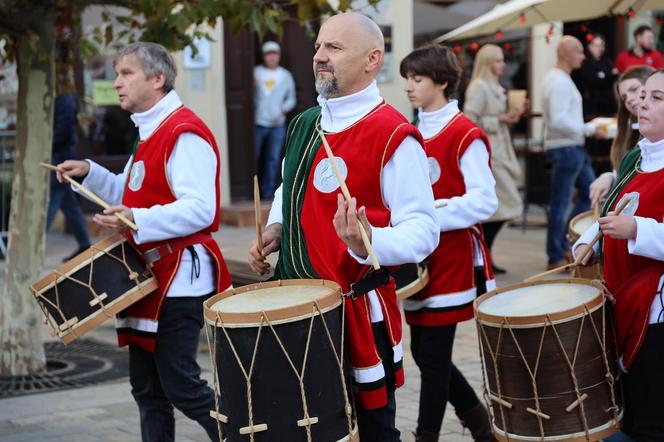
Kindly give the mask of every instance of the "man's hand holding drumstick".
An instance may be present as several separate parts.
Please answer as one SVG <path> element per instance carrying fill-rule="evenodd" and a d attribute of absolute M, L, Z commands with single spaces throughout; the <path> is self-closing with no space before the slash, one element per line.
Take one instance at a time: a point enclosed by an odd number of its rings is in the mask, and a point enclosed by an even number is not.
<path fill-rule="evenodd" d="M 127 230 L 128 228 L 126 221 L 121 220 L 119 216 L 122 215 L 129 221 L 134 222 L 133 213 L 131 209 L 123 205 L 111 205 L 103 209 L 102 213 L 94 214 L 93 221 L 103 227 L 117 231 Z M 74 160 L 68 160 L 57 165 L 55 170 L 57 180 L 62 183 L 68 181 L 65 177 L 73 178 L 80 177 L 84 177 L 89 173 L 90 167 L 88 161 Z"/>

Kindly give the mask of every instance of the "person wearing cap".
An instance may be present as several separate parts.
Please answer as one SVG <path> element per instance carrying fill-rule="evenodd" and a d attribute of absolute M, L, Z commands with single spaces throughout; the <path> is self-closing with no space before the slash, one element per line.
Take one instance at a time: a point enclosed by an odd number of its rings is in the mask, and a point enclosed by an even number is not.
<path fill-rule="evenodd" d="M 286 114 L 292 110 L 296 103 L 295 84 L 291 73 L 279 65 L 281 52 L 279 44 L 273 41 L 267 41 L 262 45 L 263 64 L 256 66 L 254 70 L 255 92 L 256 157 L 260 178 L 260 193 L 263 198 L 273 198 L 285 133 Z"/>

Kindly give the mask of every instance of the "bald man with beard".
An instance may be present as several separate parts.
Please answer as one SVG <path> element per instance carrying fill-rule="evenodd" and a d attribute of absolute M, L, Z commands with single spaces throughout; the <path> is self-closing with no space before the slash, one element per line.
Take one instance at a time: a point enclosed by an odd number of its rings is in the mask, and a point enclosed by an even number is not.
<path fill-rule="evenodd" d="M 563 36 L 557 47 L 557 60 L 555 65 L 546 75 L 543 80 L 543 114 L 546 130 L 544 149 L 552 165 L 551 188 L 547 238 L 548 269 L 555 268 L 567 263 L 570 256 L 566 237 L 568 220 L 580 213 L 590 209 L 589 188 L 595 177 L 589 156 L 585 148 L 585 137 L 605 138 L 605 134 L 591 123 L 584 123 L 582 97 L 569 75 L 572 71 L 580 68 L 585 56 L 581 42 L 573 36 Z M 570 205 L 574 188 L 578 190 L 576 203 L 570 215 L 566 217 Z"/>
<path fill-rule="evenodd" d="M 310 278 L 334 280 L 344 291 L 347 352 L 356 400 L 358 423 L 361 440 L 387 442 L 401 440 L 395 425 L 395 389 L 403 384 L 401 319 L 396 297 L 394 282 L 387 274 L 370 272 L 370 261 L 359 232 L 359 223 L 364 224 L 380 266 L 394 266 L 422 261 L 436 248 L 439 236 L 434 210 L 434 202 L 421 135 L 402 115 L 383 100 L 375 80 L 383 62 L 384 44 L 382 33 L 373 21 L 357 13 L 346 13 L 333 16 L 322 25 L 316 41 L 313 68 L 319 105 L 300 114 L 290 123 L 287 134 L 282 185 L 277 189 L 263 237 L 264 247 L 261 254 L 254 243 L 250 251 L 249 265 L 260 275 L 269 272 L 266 256 L 280 250 L 274 278 L 285 279 Z M 323 129 L 353 199 L 349 205 L 344 201 L 317 130 Z M 358 289 L 353 284 L 363 280 L 364 289 Z"/>

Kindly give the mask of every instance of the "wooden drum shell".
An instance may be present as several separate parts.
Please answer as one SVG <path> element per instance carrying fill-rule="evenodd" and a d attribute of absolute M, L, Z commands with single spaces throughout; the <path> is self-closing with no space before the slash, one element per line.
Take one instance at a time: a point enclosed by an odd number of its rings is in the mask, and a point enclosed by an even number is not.
<path fill-rule="evenodd" d="M 211 355 L 218 385 L 216 393 L 219 400 L 218 414 L 224 439 L 229 442 L 251 440 L 245 429 L 250 427 L 249 414 L 251 409 L 253 428 L 261 430 L 253 434 L 254 442 L 271 441 L 307 441 L 306 430 L 300 421 L 304 419 L 303 403 L 300 383 L 288 360 L 290 358 L 295 368 L 301 371 L 306 354 L 306 368 L 302 377 L 309 418 L 316 418 L 316 423 L 310 426 L 312 440 L 349 441 L 357 439 L 357 429 L 349 431 L 347 413 L 350 382 L 343 383 L 341 377 L 347 374 L 341 372 L 335 354 L 343 358 L 342 299 L 340 287 L 331 281 L 309 280 L 289 280 L 255 284 L 226 291 L 210 298 L 203 306 L 212 351 Z M 212 309 L 219 301 L 266 288 L 285 287 L 295 290 L 303 286 L 322 285 L 329 287 L 332 294 L 316 301 L 318 308 L 309 303 L 262 311 L 231 312 Z M 251 369 L 250 392 L 243 371 L 248 373 Z M 335 345 L 332 350 L 330 338 Z"/>
<path fill-rule="evenodd" d="M 610 311 L 606 308 L 603 293 L 598 290 L 597 296 L 583 305 L 545 315 L 502 317 L 490 315 L 478 310 L 480 305 L 493 296 L 519 288 L 562 282 L 558 280 L 517 284 L 490 292 L 478 298 L 474 304 L 487 391 L 490 399 L 494 434 L 500 440 L 545 440 L 549 441 L 598 440 L 619 430 L 622 413 L 611 408 L 620 404 L 619 390 L 609 380 L 617 377 L 616 355 Z M 587 395 L 580 405 L 573 406 L 578 399 L 573 377 L 577 379 L 580 396 Z M 581 279 L 566 279 L 568 283 L 591 285 L 589 281 Z M 565 354 L 571 363 L 576 352 L 576 359 L 571 370 L 566 361 Z M 534 387 L 528 367 L 532 372 L 537 367 Z M 539 417 L 532 411 L 539 410 L 549 418 Z M 584 419 L 587 424 L 589 438 L 586 437 Z"/>
<path fill-rule="evenodd" d="M 158 288 L 158 283 L 151 270 L 143 261 L 140 254 L 128 240 L 120 234 L 115 234 L 95 244 L 31 286 L 32 291 L 55 335 L 66 345 L 93 329 Z"/>

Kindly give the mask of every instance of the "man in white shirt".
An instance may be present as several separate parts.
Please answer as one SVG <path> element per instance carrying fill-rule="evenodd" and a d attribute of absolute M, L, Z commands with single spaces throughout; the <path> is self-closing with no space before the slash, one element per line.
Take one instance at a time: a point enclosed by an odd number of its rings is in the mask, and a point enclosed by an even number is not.
<path fill-rule="evenodd" d="M 379 264 L 386 266 L 420 262 L 436 248 L 439 235 L 427 162 L 420 133 L 382 99 L 375 80 L 383 61 L 384 43 L 381 31 L 373 21 L 357 13 L 334 15 L 322 25 L 316 42 L 313 63 L 319 105 L 298 115 L 289 126 L 284 163 L 283 183 L 277 190 L 263 238 L 264 249 L 260 252 L 255 243 L 250 252 L 250 265 L 259 274 L 269 270 L 266 256 L 280 249 L 276 273 L 280 279 L 315 278 L 335 280 L 344 292 L 348 354 L 353 378 L 360 437 L 365 442 L 395 442 L 401 439 L 395 424 L 395 388 L 403 383 L 401 320 L 393 282 L 383 282 L 372 290 L 354 293 L 353 284 L 366 276 L 370 262 L 357 225 L 363 223 Z M 332 174 L 318 132 L 319 128 L 324 131 L 353 199 L 349 204 L 343 200 L 336 177 Z"/>
<path fill-rule="evenodd" d="M 543 80 L 543 113 L 546 130 L 544 146 L 547 155 L 552 164 L 551 190 L 547 237 L 548 268 L 554 268 L 566 263 L 569 256 L 569 249 L 566 237 L 568 219 L 590 208 L 589 187 L 595 177 L 588 154 L 584 146 L 586 137 L 604 138 L 603 132 L 590 123 L 584 123 L 583 115 L 582 98 L 570 76 L 572 71 L 580 68 L 585 57 L 581 41 L 571 36 L 563 36 L 557 47 L 557 60 L 555 65 L 546 75 Z M 574 187 L 578 190 L 576 203 L 570 216 L 569 211 Z"/>
<path fill-rule="evenodd" d="M 174 89 L 176 70 L 174 60 L 165 48 L 157 44 L 140 42 L 123 49 L 116 58 L 114 64 L 117 77 L 114 83 L 122 108 L 132 113 L 131 118 L 138 127 L 140 139 L 122 174 L 115 175 L 92 161 L 66 161 L 58 165 L 60 182 L 63 175 L 84 178 L 83 184 L 113 206 L 94 216 L 94 221 L 105 227 L 119 231 L 127 229 L 114 214 L 120 211 L 139 227 L 127 236 L 151 265 L 160 287 L 119 314 L 116 322 L 119 344 L 129 346 L 130 384 L 139 409 L 143 441 L 174 441 L 175 436 L 173 407 L 177 408 L 204 428 L 211 440 L 220 440 L 217 425 L 209 413 L 215 406 L 214 393 L 200 377 L 196 356 L 200 331 L 203 324 L 203 301 L 212 294 L 230 287 L 230 278 L 219 248 L 211 234 L 219 226 L 219 153 L 212 133 L 194 113 L 184 106 Z"/>
<path fill-rule="evenodd" d="M 268 41 L 262 45 L 263 64 L 254 67 L 255 95 L 255 119 L 256 155 L 257 167 L 260 172 L 260 189 L 262 198 L 272 198 L 274 193 L 285 133 L 286 114 L 294 108 L 296 103 L 295 83 L 290 72 L 279 65 L 281 53 L 279 44 L 273 41 Z"/>

